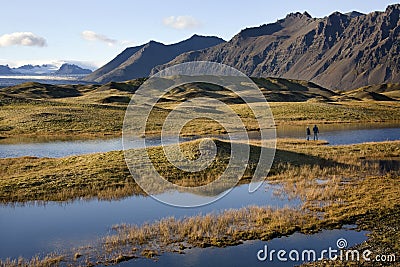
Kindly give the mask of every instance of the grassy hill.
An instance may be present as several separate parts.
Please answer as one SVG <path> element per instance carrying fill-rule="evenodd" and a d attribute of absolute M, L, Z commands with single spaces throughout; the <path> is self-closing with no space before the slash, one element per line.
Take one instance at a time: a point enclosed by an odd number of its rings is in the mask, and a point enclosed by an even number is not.
<path fill-rule="evenodd" d="M 388 84 L 383 84 L 366 86 L 352 90 L 347 92 L 343 92 L 343 95 L 358 100 L 365 100 L 388 101 L 393 101 L 400 100 L 400 83 L 390 83 Z"/>
<path fill-rule="evenodd" d="M 0 89 L 0 137 L 7 137 L 24 135 L 69 136 L 75 136 L 86 137 L 91 136 L 120 135 L 126 108 L 133 94 L 146 79 L 138 79 L 122 82 L 112 82 L 104 84 L 80 85 L 53 85 L 30 82 Z M 253 78 L 254 82 L 258 85 L 269 104 L 273 113 L 276 124 L 294 124 L 398 121 L 400 116 L 400 95 L 399 84 L 388 84 L 365 87 L 346 92 L 334 92 L 311 82 L 278 78 Z M 248 130 L 257 130 L 258 125 L 248 107 L 241 98 L 229 90 L 213 84 L 203 83 L 195 83 L 175 87 L 166 94 L 160 100 L 151 116 L 152 124 L 155 128 L 150 130 L 152 134 L 157 134 L 162 121 L 177 104 L 196 97 L 205 96 L 220 100 L 229 105 L 242 119 Z M 221 126 L 212 124 L 208 121 L 200 120 L 187 126 L 187 134 L 217 134 L 223 132 Z"/>
<path fill-rule="evenodd" d="M 130 97 L 146 79 L 137 79 L 124 82 L 112 82 L 101 85 L 56 85 L 44 84 L 33 82 L 24 83 L 19 85 L 0 89 L 0 98 L 27 99 L 28 100 L 74 98 L 69 100 L 76 102 L 117 104 L 129 102 L 126 97 Z M 271 102 L 300 102 L 312 99 L 317 99 L 325 101 L 332 101 L 340 94 L 310 82 L 298 80 L 293 80 L 278 78 L 251 78 L 262 91 L 267 100 Z M 216 85 L 202 83 L 200 84 L 187 84 L 177 87 L 167 94 L 167 100 L 182 101 L 195 97 L 202 96 L 217 98 L 224 101 L 236 103 L 241 102 L 237 97 L 228 90 Z"/>
<path fill-rule="evenodd" d="M 69 102 L 126 105 L 134 93 L 146 79 L 142 78 L 123 82 L 112 82 L 101 85 L 100 84 L 86 85 L 56 85 L 44 84 L 33 82 L 24 83 L 19 85 L 0 89 L 0 99 L 37 100 L 48 100 L 55 99 Z M 294 102 L 317 101 L 327 101 L 332 102 L 349 100 L 364 101 L 396 101 L 400 100 L 400 83 L 365 86 L 354 90 L 341 92 L 335 92 L 320 86 L 314 83 L 305 81 L 279 78 L 252 78 L 269 102 Z M 168 93 L 163 100 L 166 101 L 176 101 L 181 102 L 195 97 L 204 96 L 216 98 L 227 103 L 242 103 L 242 100 L 229 90 L 213 84 L 201 83 L 195 84 L 186 84 L 175 88 Z"/>

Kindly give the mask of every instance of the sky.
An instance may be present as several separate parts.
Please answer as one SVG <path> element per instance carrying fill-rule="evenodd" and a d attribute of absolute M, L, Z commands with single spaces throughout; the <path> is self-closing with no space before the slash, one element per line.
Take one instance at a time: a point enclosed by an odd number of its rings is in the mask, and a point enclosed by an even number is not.
<path fill-rule="evenodd" d="M 344 13 L 355 10 L 364 13 L 375 11 L 384 11 L 388 5 L 396 3 L 396 1 L 376 0 L 297 1 L 289 0 L 272 1 L 266 0 L 229 1 L 221 0 L 182 1 L 126 0 L 78 0 L 61 1 L 47 0 L 1 0 L 0 33 L 0 64 L 14 67 L 26 64 L 35 64 L 72 62 L 84 67 L 96 68 L 108 62 L 127 47 L 139 45 L 153 40 L 168 44 L 174 43 L 188 38 L 194 34 L 216 36 L 229 40 L 242 29 L 274 22 L 292 12 L 307 12 L 314 17 L 324 17 L 336 11 Z"/>

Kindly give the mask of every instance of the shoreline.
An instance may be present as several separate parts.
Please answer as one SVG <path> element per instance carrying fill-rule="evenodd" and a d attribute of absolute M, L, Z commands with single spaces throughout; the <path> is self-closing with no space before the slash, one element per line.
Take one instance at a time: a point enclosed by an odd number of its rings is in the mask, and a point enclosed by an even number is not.
<path fill-rule="evenodd" d="M 359 157 L 368 152 L 379 158 L 395 153 L 399 156 L 400 151 L 396 149 L 400 141 L 328 147 L 319 145 L 305 145 L 301 142 L 295 143 L 290 139 L 279 143 L 289 151 L 296 151 L 301 154 L 319 155 L 323 158 L 327 157 L 338 163 L 331 165 L 328 160 L 325 165 L 311 167 L 305 159 L 297 163 L 287 164 L 282 161 L 267 180 L 274 183 L 283 184 L 283 189 L 279 193 L 302 199 L 304 203 L 301 209 L 285 208 L 272 210 L 268 207 L 248 207 L 236 210 L 223 211 L 217 214 L 208 214 L 180 219 L 165 218 L 148 224 L 136 225 L 122 224 L 114 227 L 114 232 L 96 242 L 97 246 L 89 248 L 74 248 L 70 254 L 53 256 L 53 260 L 63 263 L 83 264 L 83 266 L 92 266 L 92 264 L 113 264 L 136 258 L 149 258 L 162 260 L 162 254 L 166 252 L 183 253 L 190 247 L 221 247 L 239 244 L 246 240 L 268 240 L 297 232 L 312 234 L 325 229 L 337 229 L 348 224 L 357 224 L 357 229 L 372 231 L 367 241 L 361 244 L 360 248 L 371 248 L 377 253 L 399 253 L 398 237 L 400 233 L 396 230 L 387 232 L 387 229 L 396 229 L 396 223 L 400 217 L 399 209 L 400 205 L 398 182 L 398 171 L 381 173 L 378 166 L 361 166 Z M 308 266 L 331 266 L 324 262 L 315 262 Z M 321 176 L 325 179 L 323 183 L 318 182 Z M 386 243 L 380 243 L 383 234 Z M 6 266 L 14 266 L 10 263 L 2 262 Z M 332 266 L 337 266 L 338 262 L 331 262 Z M 285 160 L 291 159 L 281 154 Z"/>
<path fill-rule="evenodd" d="M 34 133 L 29 134 L 27 133 L 7 135 L 0 135 L 0 143 L 5 142 L 6 144 L 8 140 L 19 139 L 41 139 L 45 140 L 47 139 L 52 141 L 81 140 L 105 140 L 113 138 L 122 138 L 122 134 L 120 130 L 119 131 L 113 132 L 93 133 L 95 132 L 81 133 L 40 133 L 42 134 Z M 295 126 L 305 126 L 314 124 L 321 125 L 349 125 L 347 126 L 356 125 L 382 125 L 387 124 L 400 125 L 400 119 L 398 120 L 366 121 L 295 121 L 289 122 L 285 121 L 281 122 L 276 122 L 275 129 L 279 130 L 279 127 Z M 182 137 L 191 137 L 200 138 L 210 136 L 216 136 L 222 134 L 218 132 L 203 134 L 195 133 L 197 132 L 192 133 L 188 133 L 182 134 Z M 149 138 L 158 138 L 161 136 L 160 133 L 149 133 L 144 137 Z M 258 128 L 246 131 L 249 133 L 259 132 Z"/>

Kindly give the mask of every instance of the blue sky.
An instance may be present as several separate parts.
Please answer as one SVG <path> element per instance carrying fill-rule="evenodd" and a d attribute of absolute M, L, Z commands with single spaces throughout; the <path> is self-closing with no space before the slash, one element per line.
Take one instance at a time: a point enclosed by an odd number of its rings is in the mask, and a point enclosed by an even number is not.
<path fill-rule="evenodd" d="M 169 44 L 188 38 L 195 33 L 203 35 L 214 35 L 228 40 L 245 27 L 258 26 L 265 23 L 274 22 L 278 19 L 285 17 L 288 12 L 306 11 L 314 17 L 323 17 L 335 11 L 346 12 L 354 10 L 366 13 L 376 10 L 384 11 L 387 5 L 397 3 L 393 1 L 351 0 L 323 1 L 294 1 L 290 0 L 272 1 L 253 0 L 243 1 L 218 1 L 214 0 L 190 1 L 133 1 L 72 0 L 66 1 L 42 0 L 31 1 L 27 0 L 13 0 L 11 1 L 2 1 L 1 7 L 0 48 L 0 64 L 8 64 L 14 66 L 30 63 L 37 64 L 67 61 L 99 66 L 109 61 L 128 46 L 139 45 L 154 40 Z"/>

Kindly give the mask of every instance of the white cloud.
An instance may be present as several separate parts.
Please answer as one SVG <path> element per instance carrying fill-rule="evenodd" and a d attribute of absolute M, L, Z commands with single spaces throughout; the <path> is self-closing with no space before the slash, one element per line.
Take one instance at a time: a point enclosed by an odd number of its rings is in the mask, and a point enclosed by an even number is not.
<path fill-rule="evenodd" d="M 189 29 L 194 28 L 200 26 L 200 22 L 193 17 L 191 16 L 170 16 L 163 19 L 163 24 L 169 27 L 171 27 L 177 29 Z"/>
<path fill-rule="evenodd" d="M 88 30 L 86 30 L 81 33 L 81 34 L 84 39 L 90 41 L 99 41 L 107 43 L 110 46 L 112 46 L 118 43 L 118 41 L 114 39 L 108 37 L 104 35 L 96 33 L 96 32 Z"/>
<path fill-rule="evenodd" d="M 0 47 L 4 47 L 16 45 L 27 46 L 35 46 L 42 47 L 47 46 L 47 44 L 46 39 L 40 36 L 38 36 L 31 32 L 13 32 L 15 33 L 5 34 L 1 36 L 0 37 Z"/>
<path fill-rule="evenodd" d="M 136 45 L 136 42 L 128 40 L 124 40 L 120 42 L 120 45 L 123 47 L 131 47 Z"/>

